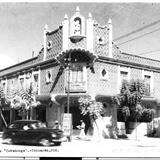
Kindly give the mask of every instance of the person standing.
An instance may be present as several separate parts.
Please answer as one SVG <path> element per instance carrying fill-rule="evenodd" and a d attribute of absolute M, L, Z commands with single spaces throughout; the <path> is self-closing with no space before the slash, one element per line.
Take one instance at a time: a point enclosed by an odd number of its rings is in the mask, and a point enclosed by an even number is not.
<path fill-rule="evenodd" d="M 56 119 L 53 129 L 61 129 L 61 126 L 60 126 L 58 121 Z"/>

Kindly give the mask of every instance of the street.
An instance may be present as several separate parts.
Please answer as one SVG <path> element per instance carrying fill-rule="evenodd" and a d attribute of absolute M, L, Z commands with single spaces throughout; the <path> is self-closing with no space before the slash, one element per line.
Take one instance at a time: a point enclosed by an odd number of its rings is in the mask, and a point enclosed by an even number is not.
<path fill-rule="evenodd" d="M 150 138 L 144 137 L 138 140 L 134 139 L 120 139 L 116 140 L 112 139 L 105 139 L 101 141 L 90 141 L 78 140 L 74 139 L 70 142 L 63 142 L 61 146 L 52 146 L 48 147 L 38 146 L 16 145 L 14 145 L 2 144 L 2 140 L 0 140 L 1 144 L 0 152 L 0 156 L 4 156 L 35 157 L 160 157 L 160 139 L 158 138 Z"/>

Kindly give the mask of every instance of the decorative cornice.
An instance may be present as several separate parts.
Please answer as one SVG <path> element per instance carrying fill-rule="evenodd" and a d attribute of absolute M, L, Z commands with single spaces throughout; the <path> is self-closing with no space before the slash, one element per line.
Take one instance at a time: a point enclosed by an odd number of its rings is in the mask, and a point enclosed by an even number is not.
<path fill-rule="evenodd" d="M 145 57 L 144 57 L 137 55 L 127 53 L 123 52 L 121 52 L 121 54 L 128 55 L 128 56 L 140 58 L 152 61 L 152 62 L 156 61 L 154 62 L 159 62 L 160 64 L 160 60 L 153 59 Z"/>
<path fill-rule="evenodd" d="M 38 57 L 37 56 L 30 59 L 28 59 L 22 62 L 16 64 L 8 67 L 0 70 L 0 72 L 5 71 L 3 70 L 7 70 L 14 67 L 18 66 L 22 64 L 24 64 L 33 60 L 37 59 Z"/>
<path fill-rule="evenodd" d="M 139 63 L 129 62 L 122 60 L 111 58 L 101 56 L 100 55 L 96 61 L 99 62 L 103 62 L 101 61 L 113 64 L 125 66 L 139 69 L 144 69 L 152 71 L 155 71 L 160 73 L 160 67 L 154 67 L 146 65 L 141 64 Z"/>
<path fill-rule="evenodd" d="M 58 65 L 57 61 L 54 59 L 50 59 L 50 60 L 39 62 L 29 66 L 25 67 L 21 69 L 18 69 L 14 71 L 12 71 L 6 74 L 1 75 L 0 77 L 7 76 L 9 76 L 13 74 L 21 74 L 19 73 L 24 71 L 22 70 L 28 70 L 28 71 L 33 69 L 33 71 L 36 67 L 38 70 L 37 66 L 41 68 L 42 68 L 53 65 Z M 2 71 L 4 71 L 8 69 L 13 68 L 11 67 L 8 68 Z"/>

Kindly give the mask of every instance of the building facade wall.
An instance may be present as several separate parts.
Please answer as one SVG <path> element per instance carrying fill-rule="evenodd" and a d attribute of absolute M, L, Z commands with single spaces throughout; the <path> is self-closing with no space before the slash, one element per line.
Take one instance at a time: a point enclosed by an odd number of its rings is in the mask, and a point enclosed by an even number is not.
<path fill-rule="evenodd" d="M 159 99 L 160 95 L 160 61 L 150 59 L 121 52 L 116 45 L 112 42 L 110 37 L 111 33 L 111 25 L 110 23 L 104 26 L 102 26 L 94 22 L 90 15 L 86 20 L 78 11 L 70 20 L 65 16 L 65 25 L 60 26 L 58 29 L 52 32 L 46 32 L 45 39 L 46 37 L 46 44 L 43 45 L 47 47 L 46 49 L 42 48 L 37 56 L 28 60 L 13 66 L 7 68 L 0 71 L 0 76 L 1 80 L 7 80 L 7 93 L 11 92 L 11 88 L 13 87 L 12 80 L 16 85 L 18 82 L 18 76 L 22 74 L 31 72 L 35 70 L 39 72 L 39 95 L 49 95 L 53 94 L 58 95 L 62 95 L 66 96 L 67 94 L 65 91 L 66 80 L 66 71 L 65 67 L 60 66 L 59 62 L 56 58 L 64 52 L 64 56 L 70 52 L 79 52 L 93 57 L 93 56 L 97 57 L 93 60 L 93 66 L 86 64 L 87 68 L 86 80 L 87 85 L 87 89 L 83 93 L 79 91 L 72 93 L 72 96 L 75 95 L 85 94 L 94 97 L 98 95 L 110 96 L 110 97 L 119 93 L 120 81 L 120 72 L 123 68 L 129 72 L 129 76 L 128 80 L 133 79 L 143 79 L 144 73 L 147 72 L 151 74 L 153 82 L 152 81 L 153 92 L 152 97 Z M 61 120 L 61 116 L 64 112 L 64 103 L 66 103 L 66 98 L 65 96 L 65 101 L 58 105 L 54 103 L 46 105 L 46 120 L 49 126 L 53 126 L 54 120 Z M 116 122 L 116 107 L 104 100 L 103 103 L 106 103 L 106 116 L 110 116 L 113 115 Z M 75 29 L 74 22 L 78 16 L 81 20 L 81 29 L 78 33 L 74 34 Z M 112 54 L 111 52 L 110 46 L 112 46 Z M 160 111 L 158 111 L 158 116 L 160 116 Z M 46 56 L 44 60 L 44 57 L 46 51 Z M 88 43 L 93 42 L 93 45 Z"/>
<path fill-rule="evenodd" d="M 116 87 L 118 84 L 117 80 L 118 78 L 118 70 L 116 65 L 106 63 L 96 62 L 94 65 L 94 74 L 89 68 L 88 71 L 88 80 L 87 78 L 88 86 L 88 93 L 90 94 L 99 95 L 97 94 L 104 95 L 115 95 L 117 92 L 117 87 Z M 104 68 L 106 71 L 106 78 L 103 79 L 101 73 Z"/>
<path fill-rule="evenodd" d="M 154 90 L 154 95 L 158 100 L 160 96 L 160 73 L 156 72 L 154 72 L 154 87 L 155 85 Z"/>
<path fill-rule="evenodd" d="M 41 76 L 40 80 L 41 79 L 40 83 L 41 89 L 41 93 L 39 94 L 46 95 L 52 93 L 60 93 L 58 94 L 64 93 L 64 87 L 65 83 L 63 82 L 65 82 L 64 75 L 65 77 L 64 73 L 66 71 L 62 69 L 61 71 L 60 66 L 53 66 L 55 67 L 44 68 L 46 69 L 41 69 Z M 48 70 L 51 74 L 51 78 L 49 82 L 47 82 L 47 74 Z"/>
<path fill-rule="evenodd" d="M 131 68 L 131 70 L 130 77 L 131 75 L 130 79 L 136 79 L 134 80 L 138 79 L 142 79 L 142 70 L 141 69 Z"/>
<path fill-rule="evenodd" d="M 0 70 L 0 76 L 3 77 L 5 75 L 10 75 L 8 74 L 14 75 L 12 74 L 17 74 L 17 72 L 21 71 L 19 70 L 24 70 L 30 68 L 31 68 L 31 66 L 38 64 L 39 64 L 40 60 L 39 61 L 38 57 L 33 57 L 35 58 L 32 58 L 23 62 L 17 64 L 7 68 Z"/>
<path fill-rule="evenodd" d="M 109 42 L 109 31 L 107 27 L 105 27 L 107 26 L 103 27 L 97 24 L 94 24 L 94 28 L 93 32 L 94 34 L 93 39 L 94 39 L 93 41 L 94 45 L 93 43 L 94 53 L 97 55 L 107 57 L 109 56 L 109 47 L 108 49 L 109 45 L 108 46 Z"/>
<path fill-rule="evenodd" d="M 54 58 L 55 56 L 59 54 L 62 50 L 62 28 L 57 29 L 56 31 L 49 33 L 47 33 L 47 51 L 46 60 Z M 50 47 L 49 45 L 50 42 Z"/>
<path fill-rule="evenodd" d="M 59 120 L 59 122 L 61 122 L 59 112 L 59 106 L 55 105 L 57 104 L 52 104 L 51 106 L 47 106 L 46 109 L 46 118 L 47 126 L 49 127 L 53 127 L 54 125 L 55 120 Z"/>

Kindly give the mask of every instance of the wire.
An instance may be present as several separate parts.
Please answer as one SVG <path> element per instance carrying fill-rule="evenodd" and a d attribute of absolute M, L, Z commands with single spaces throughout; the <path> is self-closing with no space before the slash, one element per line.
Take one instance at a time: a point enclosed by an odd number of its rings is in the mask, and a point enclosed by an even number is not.
<path fill-rule="evenodd" d="M 142 55 L 151 53 L 154 54 L 156 52 L 160 51 L 160 49 L 158 50 L 150 51 L 137 54 L 135 55 Z"/>
<path fill-rule="evenodd" d="M 150 24 L 136 30 L 126 34 L 114 39 L 114 41 L 116 41 L 129 36 L 133 34 L 141 31 L 152 26 L 157 24 L 160 23 L 160 20 L 158 20 Z"/>
<path fill-rule="evenodd" d="M 121 45 L 126 43 L 140 38 L 155 32 L 160 30 L 160 28 L 157 29 L 152 31 L 144 34 L 136 37 L 132 39 L 125 41 L 121 43 L 116 44 L 118 45 Z"/>

